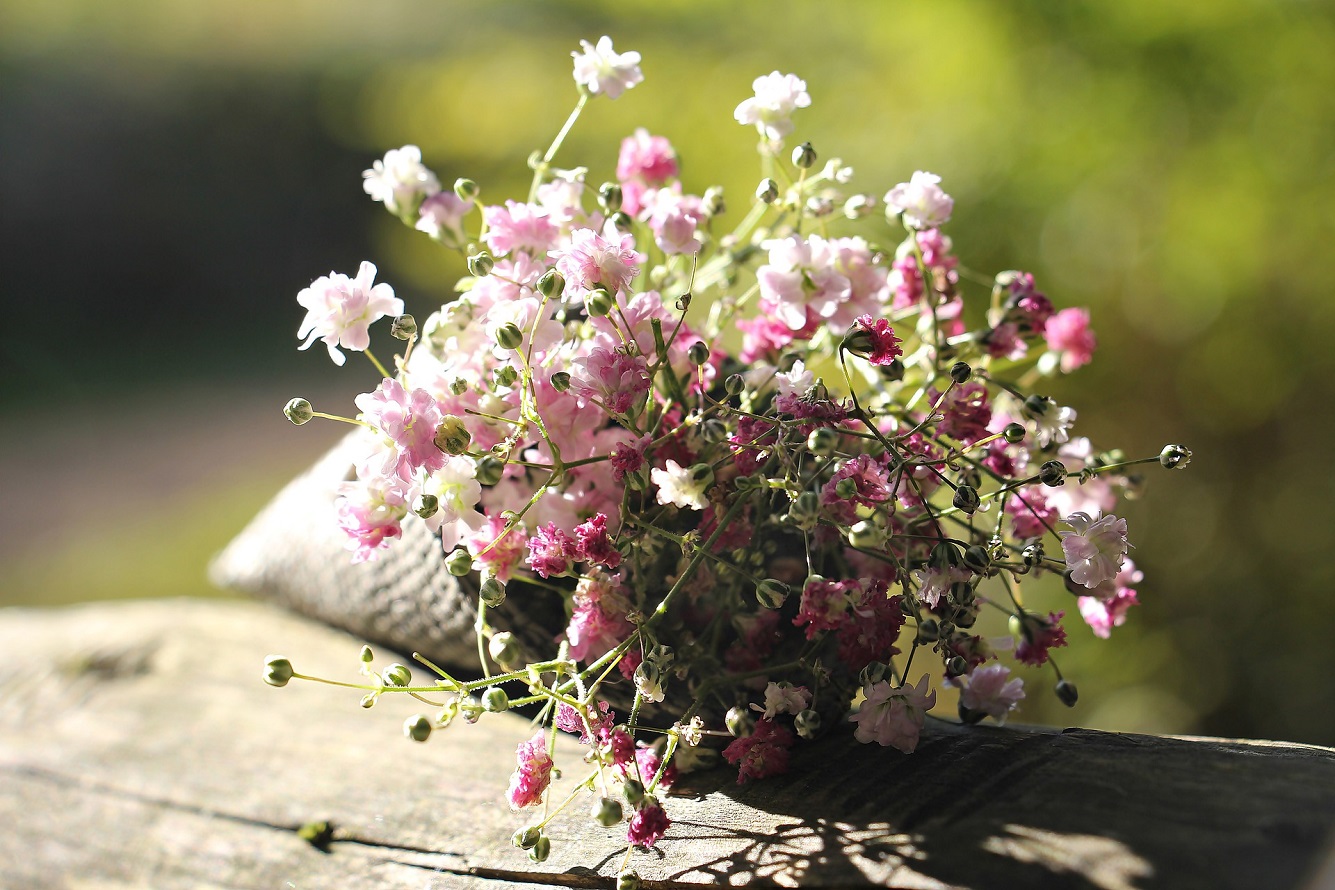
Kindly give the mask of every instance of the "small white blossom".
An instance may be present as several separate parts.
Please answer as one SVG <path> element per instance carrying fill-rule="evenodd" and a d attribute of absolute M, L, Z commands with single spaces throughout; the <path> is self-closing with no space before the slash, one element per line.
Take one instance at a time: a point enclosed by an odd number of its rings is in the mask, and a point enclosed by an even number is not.
<path fill-rule="evenodd" d="M 796 360 L 788 373 L 778 372 L 773 376 L 780 396 L 793 395 L 802 396 L 814 383 L 814 374 L 806 368 L 802 360 Z"/>
<path fill-rule="evenodd" d="M 751 709 L 761 713 L 766 720 L 773 720 L 776 715 L 784 713 L 797 714 L 810 705 L 811 695 L 806 687 L 796 686 L 788 682 L 770 682 L 765 691 L 765 703 L 763 708 L 757 704 L 751 704 Z"/>
<path fill-rule="evenodd" d="M 703 510 L 709 504 L 704 494 L 709 480 L 697 481 L 690 467 L 683 467 L 669 458 L 666 462 L 666 469 L 653 468 L 650 473 L 651 481 L 658 487 L 657 502 L 663 505 L 672 504 L 676 506 Z"/>
<path fill-rule="evenodd" d="M 383 203 L 390 212 L 402 216 L 410 212 L 415 212 L 423 199 L 440 191 L 440 184 L 435 174 L 421 163 L 421 151 L 416 145 L 406 145 L 399 149 L 388 150 L 383 160 L 374 161 L 372 168 L 363 172 L 365 192 L 375 200 Z"/>
<path fill-rule="evenodd" d="M 616 99 L 626 90 L 643 81 L 643 75 L 639 67 L 641 54 L 633 51 L 619 54 L 614 51 L 610 36 L 602 36 L 595 47 L 586 41 L 581 41 L 583 52 L 572 52 L 574 63 L 573 75 L 577 84 L 585 88 L 592 94 L 604 94 L 610 99 Z"/>
<path fill-rule="evenodd" d="M 1040 448 L 1046 448 L 1053 443 L 1061 444 L 1070 441 L 1070 429 L 1077 420 L 1077 412 L 1072 408 L 1050 404 L 1046 411 L 1033 417 L 1036 440 Z"/>
<path fill-rule="evenodd" d="M 949 681 L 961 689 L 960 701 L 965 709 L 990 715 L 999 723 L 1004 723 L 1009 712 L 1015 709 L 1024 697 L 1023 682 L 1020 678 L 1010 678 L 1010 668 L 998 663 L 976 668 L 966 676 Z"/>
<path fill-rule="evenodd" d="M 754 96 L 743 101 L 735 108 L 734 117 L 737 122 L 744 125 L 755 125 L 762 135 L 771 140 L 780 140 L 794 129 L 791 116 L 796 109 L 808 107 L 811 103 L 805 82 L 793 74 L 782 75 L 776 70 L 770 74 L 756 78 L 753 83 Z"/>
<path fill-rule="evenodd" d="M 1061 531 L 1062 547 L 1072 580 L 1092 590 L 1104 583 L 1115 579 L 1122 567 L 1129 544 L 1126 520 L 1109 514 L 1096 519 L 1084 512 L 1076 512 L 1064 519 L 1063 523 L 1072 527 L 1073 531 Z"/>
<path fill-rule="evenodd" d="M 395 297 L 392 287 L 385 283 L 373 284 L 377 269 L 371 262 L 363 262 L 355 279 L 335 273 L 319 278 L 298 294 L 297 302 L 308 311 L 299 328 L 297 336 L 306 340 L 299 348 L 305 351 L 317 338 L 324 341 L 335 364 L 341 366 L 346 360 L 339 347 L 363 352 L 369 345 L 369 326 L 381 317 L 402 315 L 404 310 L 403 301 Z"/>
<path fill-rule="evenodd" d="M 972 573 L 963 567 L 932 568 L 921 570 L 914 570 L 910 575 L 919 586 L 917 593 L 918 599 L 930 608 L 936 608 L 943 597 L 947 596 L 952 584 L 971 581 Z"/>
<path fill-rule="evenodd" d="M 940 177 L 924 171 L 916 171 L 909 182 L 898 184 L 886 194 L 884 199 L 889 214 L 902 214 L 905 222 L 910 226 L 917 229 L 936 228 L 948 221 L 953 209 L 953 199 L 939 187 Z"/>

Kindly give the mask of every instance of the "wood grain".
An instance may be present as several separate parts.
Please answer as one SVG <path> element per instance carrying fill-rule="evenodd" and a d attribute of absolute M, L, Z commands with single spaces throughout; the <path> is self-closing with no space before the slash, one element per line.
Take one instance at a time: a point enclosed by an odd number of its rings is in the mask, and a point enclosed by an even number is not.
<path fill-rule="evenodd" d="M 508 840 L 522 820 L 502 803 L 515 743 L 528 733 L 523 718 L 507 713 L 438 733 L 424 746 L 404 741 L 399 725 L 414 708 L 404 699 L 361 710 L 357 693 L 298 683 L 279 691 L 259 682 L 262 660 L 273 651 L 290 656 L 299 671 L 353 677 L 360 641 L 261 604 L 180 600 L 0 612 L 0 826 L 0 887 L 323 888 L 613 886 L 625 835 L 584 818 L 584 803 L 552 826 L 552 859 L 534 866 Z M 760 886 L 950 888 L 1317 888 L 1332 874 L 1323 853 L 1335 822 L 1335 750 L 1279 743 L 1164 738 L 1086 731 L 957 726 L 933 721 L 914 756 L 855 744 L 844 727 L 806 749 L 789 777 L 737 787 L 729 770 L 693 775 L 667 803 L 675 828 L 658 847 L 632 860 L 650 888 L 752 883 Z M 332 823 L 331 841 L 320 850 L 296 836 L 300 826 L 319 819 Z M 559 760 L 576 767 L 580 748 L 563 738 Z"/>

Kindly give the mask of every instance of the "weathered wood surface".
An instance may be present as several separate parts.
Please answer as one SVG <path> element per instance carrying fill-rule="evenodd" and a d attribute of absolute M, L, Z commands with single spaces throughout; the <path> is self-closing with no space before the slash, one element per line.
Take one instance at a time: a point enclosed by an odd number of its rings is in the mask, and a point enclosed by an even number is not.
<path fill-rule="evenodd" d="M 406 742 L 398 729 L 411 704 L 391 700 L 363 712 L 356 693 L 301 683 L 277 691 L 260 683 L 261 660 L 272 651 L 287 654 L 301 670 L 337 677 L 354 673 L 358 641 L 257 603 L 172 601 L 0 612 L 0 886 L 7 888 L 84 887 L 368 888 L 610 886 L 621 859 L 621 832 L 598 827 L 578 812 L 553 824 L 553 857 L 536 867 L 508 843 L 519 819 L 501 800 L 524 721 L 504 714 L 440 733 L 424 746 Z M 1093 732 L 933 725 L 913 756 L 855 744 L 843 730 L 810 747 L 787 778 L 737 787 L 730 770 L 697 775 L 668 804 L 675 828 L 657 849 L 634 857 L 648 887 L 747 883 L 828 887 L 874 885 L 909 888 L 1318 888 L 1335 877 L 1322 863 L 1335 815 L 1335 751 L 1289 744 L 1171 739 Z M 322 852 L 298 838 L 296 828 L 315 819 L 333 823 L 333 839 Z M 576 744 L 564 743 L 567 764 L 579 757 Z"/>

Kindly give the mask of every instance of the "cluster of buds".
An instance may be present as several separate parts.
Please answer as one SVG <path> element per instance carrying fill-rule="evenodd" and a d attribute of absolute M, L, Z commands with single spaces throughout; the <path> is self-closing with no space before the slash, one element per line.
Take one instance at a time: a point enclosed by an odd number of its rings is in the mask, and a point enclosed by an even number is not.
<path fill-rule="evenodd" d="M 785 772 L 793 746 L 840 726 L 859 693 L 855 738 L 911 753 L 941 685 L 956 687 L 963 720 L 1006 719 L 1026 694 L 1007 662 L 1052 670 L 1054 694 L 1074 706 L 1076 687 L 1057 670 L 1052 650 L 1068 645 L 1064 617 L 1072 610 L 1105 638 L 1138 600 L 1126 521 L 1113 513 L 1121 495 L 1140 486 L 1139 466 L 1186 467 L 1191 452 L 1176 444 L 1140 461 L 1098 448 L 1075 432 L 1076 412 L 1043 394 L 1044 381 L 1089 363 L 1096 344 L 1085 309 L 1056 309 L 1026 272 L 1005 271 L 977 287 L 962 273 L 946 226 L 956 206 L 937 176 L 919 170 L 878 197 L 849 190 L 855 171 L 805 142 L 785 151 L 795 113 L 812 102 L 802 79 L 777 72 L 757 79 L 734 117 L 759 132 L 766 171 L 748 211 L 729 228 L 721 189 L 687 193 L 670 140 L 638 129 L 622 143 L 614 180 L 589 189 L 585 169 L 552 166 L 564 138 L 591 97 L 617 98 L 642 80 L 638 53 L 616 53 L 607 37 L 574 53 L 579 103 L 551 147 L 535 156 L 528 198 L 486 205 L 471 179 L 445 192 L 412 145 L 391 152 L 366 173 L 366 190 L 392 213 L 466 259 L 459 297 L 417 324 L 367 262 L 355 278 L 331 274 L 302 292 L 304 345 L 322 339 L 340 364 L 343 349 L 364 352 L 381 380 L 347 419 L 319 413 L 299 398 L 285 408 L 294 424 L 329 416 L 365 427 L 370 445 L 335 509 L 354 561 L 379 559 L 412 520 L 429 524 L 451 574 L 476 580 L 481 680 L 462 682 L 434 664 L 430 682 L 415 685 L 402 664 L 374 672 L 365 653 L 366 707 L 388 692 L 444 697 L 438 713 L 410 716 L 403 731 L 417 742 L 462 717 L 468 724 L 516 706 L 541 705 L 544 728 L 519 744 L 508 799 L 517 810 L 548 803 L 557 730 L 580 736 L 591 768 L 582 782 L 599 825 L 624 827 L 629 846 L 652 847 L 671 825 L 661 800 L 678 767 L 719 736 L 740 783 Z M 569 617 L 553 657 L 531 659 L 492 617 L 514 624 L 559 605 Z M 387 366 L 370 353 L 368 326 L 387 315 L 404 350 Z M 1077 599 L 1068 609 L 1033 608 L 1032 580 L 1050 574 Z M 551 807 L 514 839 L 538 862 L 549 856 Z M 861 234 L 836 236 L 827 229 L 839 207 Z M 279 658 L 266 667 L 273 686 L 298 676 Z M 652 731 L 639 723 L 645 711 L 672 713 Z"/>

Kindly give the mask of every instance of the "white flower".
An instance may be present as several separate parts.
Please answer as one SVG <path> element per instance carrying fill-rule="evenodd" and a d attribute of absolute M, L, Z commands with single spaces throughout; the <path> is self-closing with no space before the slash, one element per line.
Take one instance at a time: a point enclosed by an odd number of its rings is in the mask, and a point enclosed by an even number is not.
<path fill-rule="evenodd" d="M 1122 567 L 1128 547 L 1126 520 L 1111 514 L 1096 519 L 1083 512 L 1077 512 L 1064 519 L 1063 523 L 1072 527 L 1075 531 L 1061 531 L 1062 547 L 1072 580 L 1091 590 L 1099 587 L 1102 583 L 1115 579 Z"/>
<path fill-rule="evenodd" d="M 778 372 L 773 376 L 780 396 L 795 395 L 801 397 L 814 383 L 814 374 L 806 368 L 803 361 L 799 359 L 793 363 L 792 369 L 788 373 Z"/>
<path fill-rule="evenodd" d="M 734 119 L 744 125 L 755 125 L 764 136 L 771 140 L 780 140 L 794 129 L 790 116 L 796 109 L 808 107 L 811 103 L 805 82 L 793 74 L 782 75 L 776 70 L 770 74 L 756 78 L 753 84 L 754 96 L 743 101 L 735 108 Z"/>
<path fill-rule="evenodd" d="M 296 336 L 306 340 L 299 348 L 305 351 L 317 338 L 324 341 L 335 364 L 341 366 L 346 361 L 338 346 L 361 352 L 369 346 L 369 325 L 383 316 L 400 316 L 405 308 L 401 299 L 395 298 L 392 287 L 385 283 L 373 284 L 377 269 L 371 262 L 363 262 L 355 279 L 336 273 L 318 279 L 298 294 L 297 302 L 308 310 Z"/>
<path fill-rule="evenodd" d="M 1040 414 L 1030 414 L 1034 421 L 1035 435 L 1040 448 L 1046 448 L 1054 442 L 1060 444 L 1068 442 L 1070 438 L 1069 430 L 1077 420 L 1077 412 L 1072 408 L 1063 406 L 1059 407 L 1049 401 L 1047 409 Z"/>
<path fill-rule="evenodd" d="M 433 532 L 440 531 L 447 552 L 469 531 L 480 529 L 486 517 L 476 509 L 481 497 L 481 485 L 476 479 L 475 463 L 471 458 L 460 455 L 448 458 L 443 467 L 431 474 L 422 487 L 422 493 L 436 496 L 439 506 L 437 512 L 424 521 Z"/>
<path fill-rule="evenodd" d="M 616 99 L 626 90 L 643 81 L 643 75 L 639 67 L 641 54 L 633 51 L 619 54 L 614 51 L 610 36 L 603 36 L 598 42 L 596 47 L 582 40 L 583 53 L 573 52 L 574 64 L 573 75 L 576 83 L 588 89 L 591 94 L 604 94 L 610 99 Z"/>
<path fill-rule="evenodd" d="M 770 682 L 765 691 L 765 707 L 752 703 L 751 709 L 762 713 L 765 720 L 773 720 L 776 715 L 783 713 L 797 714 L 809 706 L 811 694 L 805 687 L 795 686 L 788 682 Z"/>
<path fill-rule="evenodd" d="M 909 182 L 898 184 L 886 194 L 884 198 L 888 214 L 902 214 L 905 222 L 916 229 L 936 228 L 948 221 L 953 209 L 953 199 L 939 187 L 940 177 L 924 171 L 916 171 Z"/>
<path fill-rule="evenodd" d="M 1003 724 L 1008 713 L 1016 708 L 1020 700 L 1024 699 L 1023 681 L 1019 678 L 1010 678 L 1010 669 L 1000 663 L 975 668 L 969 675 L 951 681 L 961 689 L 960 701 L 964 708 L 989 715 Z"/>
<path fill-rule="evenodd" d="M 414 145 L 406 145 L 399 149 L 388 150 L 383 160 L 374 161 L 372 168 L 363 172 L 365 192 L 375 200 L 383 203 L 390 212 L 400 216 L 415 212 L 423 199 L 440 191 L 440 185 L 436 175 L 422 164 L 420 149 Z"/>
<path fill-rule="evenodd" d="M 650 473 L 651 481 L 658 487 L 657 502 L 663 505 L 672 504 L 679 507 L 687 507 L 703 510 L 708 504 L 705 491 L 710 481 L 708 477 L 702 480 L 698 480 L 690 467 L 683 467 L 669 458 L 666 462 L 666 469 L 653 468 Z"/>
<path fill-rule="evenodd" d="M 932 568 L 922 570 L 915 570 L 910 574 L 914 581 L 920 585 L 917 594 L 918 599 L 930 608 L 936 608 L 943 597 L 947 596 L 951 587 L 956 583 L 969 582 L 973 573 L 962 567 Z"/>

